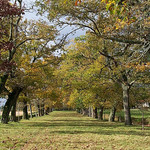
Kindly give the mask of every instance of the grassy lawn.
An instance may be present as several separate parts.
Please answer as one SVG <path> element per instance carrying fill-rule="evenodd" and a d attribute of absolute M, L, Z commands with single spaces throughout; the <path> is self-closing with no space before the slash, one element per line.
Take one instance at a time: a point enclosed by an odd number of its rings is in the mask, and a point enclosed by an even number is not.
<path fill-rule="evenodd" d="M 55 111 L 46 116 L 37 118 L 33 118 L 27 121 L 23 120 L 18 123 L 10 123 L 6 125 L 0 124 L 0 150 L 49 150 L 81 150 L 85 149 L 94 150 L 150 150 L 150 127 L 145 127 L 144 131 L 141 130 L 141 126 L 134 125 L 130 127 L 126 126 L 122 123 L 115 122 L 111 123 L 105 121 L 103 122 L 87 117 L 85 117 L 72 111 Z"/>

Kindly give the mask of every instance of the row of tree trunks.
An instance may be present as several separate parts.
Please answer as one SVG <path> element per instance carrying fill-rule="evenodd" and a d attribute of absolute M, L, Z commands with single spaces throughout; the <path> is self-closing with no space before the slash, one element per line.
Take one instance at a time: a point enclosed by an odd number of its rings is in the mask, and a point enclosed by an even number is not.
<path fill-rule="evenodd" d="M 2 119 L 1 122 L 5 124 L 7 124 L 9 121 L 9 115 L 11 111 L 11 119 L 10 117 L 11 121 L 17 122 L 15 121 L 17 121 L 16 112 L 16 108 L 17 100 L 19 96 L 19 95 L 22 91 L 23 89 L 19 87 L 15 87 L 11 93 L 9 93 L 8 98 L 8 99 L 5 104 L 2 115 Z M 52 108 L 50 108 L 48 107 L 45 111 L 44 106 L 44 104 L 40 104 L 42 105 L 37 105 L 38 109 L 38 116 L 45 116 L 43 115 L 50 113 L 48 112 L 52 112 Z M 23 102 L 24 103 L 23 112 L 23 119 L 29 119 L 28 111 L 27 102 L 25 99 Z M 30 105 L 30 116 L 32 119 L 33 114 L 32 113 L 32 107 L 30 103 L 29 107 Z"/>
<path fill-rule="evenodd" d="M 90 117 L 97 118 L 100 120 L 103 120 L 104 118 L 103 119 L 104 111 L 104 107 L 102 106 L 98 109 L 96 106 L 93 110 L 93 107 L 90 106 L 89 109 L 85 109 L 84 112 L 86 111 L 86 114 L 84 113 L 86 116 L 88 112 L 88 116 Z M 115 118 L 116 108 L 113 106 L 110 112 L 109 120 L 110 122 L 114 122 L 115 120 Z M 98 112 L 99 109 L 99 114 Z"/>
<path fill-rule="evenodd" d="M 12 108 L 13 104 L 15 104 L 17 100 L 19 95 L 23 89 L 19 87 L 15 87 L 12 92 L 8 95 L 8 99 L 6 103 L 5 104 L 2 116 L 2 118 L 1 122 L 5 124 L 7 124 L 9 120 L 9 114 Z M 14 112 L 13 110 L 13 114 L 16 114 Z M 14 105 L 14 109 L 15 111 L 15 107 Z"/>
<path fill-rule="evenodd" d="M 122 84 L 123 94 L 123 101 L 124 111 L 124 115 L 125 125 L 132 125 L 131 115 L 130 110 L 129 98 L 129 94 L 130 86 L 126 84 Z M 90 117 L 97 118 L 100 120 L 103 120 L 103 112 L 104 108 L 105 107 L 101 106 L 100 105 L 99 112 L 98 114 L 98 109 L 97 107 L 93 108 L 92 106 L 89 106 L 89 109 L 86 109 L 87 112 L 86 113 L 84 112 L 86 111 L 84 110 L 81 111 L 80 109 L 80 113 L 85 114 L 86 114 L 88 113 L 89 118 Z M 112 106 L 112 108 L 110 112 L 109 119 L 110 122 L 114 122 L 115 121 L 116 107 L 114 106 Z"/>
<path fill-rule="evenodd" d="M 35 115 L 37 116 L 35 117 L 40 116 L 48 115 L 48 113 L 52 112 L 52 108 L 47 107 L 45 111 L 44 106 L 44 104 L 40 105 L 39 104 L 37 105 L 38 109 L 38 115 Z M 23 113 L 23 119 L 29 119 L 28 110 L 27 106 L 27 102 L 25 100 L 24 104 Z M 31 104 L 29 105 L 30 109 L 30 117 L 33 118 L 32 108 Z"/>
<path fill-rule="evenodd" d="M 42 105 L 38 104 L 37 106 L 38 110 L 38 116 L 43 116 L 48 113 L 52 111 L 50 108 L 46 110 L 45 110 L 44 106 L 45 108 L 44 104 L 40 104 Z"/>
<path fill-rule="evenodd" d="M 104 108 L 102 105 L 98 110 L 97 106 L 94 110 L 93 107 L 89 107 L 88 111 L 88 115 L 89 117 L 98 118 L 99 120 L 103 120 L 104 119 L 103 115 L 104 117 Z M 115 120 L 116 110 L 117 110 L 115 106 L 112 106 L 112 109 L 110 110 L 109 121 L 110 122 L 114 122 Z M 99 109 L 99 114 L 98 112 Z M 128 125 L 130 124 L 125 124 Z"/>
<path fill-rule="evenodd" d="M 93 108 L 92 106 L 89 106 L 88 112 L 88 116 L 94 118 L 98 118 L 99 120 L 103 120 L 103 111 L 104 107 L 102 106 L 98 109 L 97 107 Z M 98 112 L 99 109 L 99 114 Z"/>

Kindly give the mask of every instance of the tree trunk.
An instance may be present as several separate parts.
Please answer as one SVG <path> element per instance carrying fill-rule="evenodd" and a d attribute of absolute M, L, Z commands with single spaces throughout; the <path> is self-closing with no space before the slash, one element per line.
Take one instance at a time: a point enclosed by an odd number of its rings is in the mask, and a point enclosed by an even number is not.
<path fill-rule="evenodd" d="M 109 121 L 110 122 L 114 122 L 115 120 L 115 118 L 116 108 L 113 106 L 110 112 Z"/>
<path fill-rule="evenodd" d="M 86 107 L 84 110 L 84 115 L 88 115 L 89 111 Z"/>
<path fill-rule="evenodd" d="M 99 116 L 99 120 L 103 120 L 103 111 L 104 107 L 102 106 L 100 107 Z"/>
<path fill-rule="evenodd" d="M 144 130 L 144 111 L 142 111 L 142 130 Z"/>
<path fill-rule="evenodd" d="M 91 108 L 91 117 L 94 118 L 94 110 L 92 105 Z"/>
<path fill-rule="evenodd" d="M 98 118 L 97 107 L 95 107 L 94 112 L 94 118 Z"/>
<path fill-rule="evenodd" d="M 132 125 L 131 114 L 130 113 L 129 98 L 129 91 L 130 87 L 128 85 L 124 84 L 122 84 L 123 94 L 123 101 L 124 111 L 125 125 Z"/>
<path fill-rule="evenodd" d="M 45 113 L 47 116 L 50 111 L 50 108 L 48 107 L 47 106 Z"/>
<path fill-rule="evenodd" d="M 23 119 L 29 119 L 28 111 L 27 106 L 27 101 L 23 101 L 24 105 L 23 112 Z"/>
<path fill-rule="evenodd" d="M 92 113 L 91 106 L 89 106 L 89 117 L 92 117 Z"/>
<path fill-rule="evenodd" d="M 0 94 L 4 91 L 6 82 L 8 78 L 8 74 L 6 74 L 2 76 L 0 80 Z"/>
<path fill-rule="evenodd" d="M 41 116 L 44 116 L 45 111 L 44 106 L 44 104 L 42 104 L 41 107 Z"/>
<path fill-rule="evenodd" d="M 30 115 L 31 119 L 33 116 L 32 109 L 32 105 L 30 103 Z"/>
<path fill-rule="evenodd" d="M 54 109 L 50 108 L 49 112 L 53 112 L 53 110 Z"/>
<path fill-rule="evenodd" d="M 11 113 L 11 121 L 17 122 L 15 121 L 17 121 L 16 114 L 16 105 L 17 101 L 15 101 L 12 106 Z"/>
<path fill-rule="evenodd" d="M 5 124 L 7 124 L 9 120 L 9 114 L 11 110 L 13 103 L 15 103 L 17 101 L 18 97 L 22 90 L 23 89 L 19 87 L 15 87 L 12 92 L 12 94 L 11 92 L 8 96 L 8 99 L 6 103 L 5 104 L 2 116 L 2 118 L 1 122 Z"/>
<path fill-rule="evenodd" d="M 38 116 L 41 116 L 40 105 L 39 104 L 37 105 L 38 109 Z"/>

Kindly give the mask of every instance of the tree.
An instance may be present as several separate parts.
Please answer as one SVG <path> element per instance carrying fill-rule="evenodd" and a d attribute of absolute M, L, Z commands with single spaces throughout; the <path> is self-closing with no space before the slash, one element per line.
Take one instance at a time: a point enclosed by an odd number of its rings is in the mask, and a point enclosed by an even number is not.
<path fill-rule="evenodd" d="M 15 65 L 11 68 L 10 72 L 6 72 L 8 73 L 7 81 L 5 84 L 5 89 L 7 89 L 7 93 L 11 93 L 16 87 L 20 87 L 26 94 L 26 89 L 28 92 L 28 88 L 35 86 L 36 89 L 38 80 L 40 85 L 41 81 L 42 83 L 41 76 L 38 76 L 38 69 L 42 67 L 43 65 L 42 61 L 40 60 L 42 57 L 45 58 L 50 56 L 55 50 L 57 46 L 56 45 L 51 47 L 51 49 L 49 48 L 48 43 L 48 42 L 53 40 L 55 37 L 55 30 L 52 26 L 48 26 L 44 21 L 43 26 L 45 30 L 42 33 L 42 23 L 41 21 L 34 23 L 36 22 L 29 22 L 29 26 L 26 20 L 20 25 L 22 26 L 18 27 L 20 32 L 19 38 L 20 36 L 19 43 L 22 44 L 18 47 L 18 51 L 15 51 L 15 55 L 13 57 L 14 62 L 15 60 Z M 6 107 L 4 107 L 4 109 L 7 107 L 11 107 L 15 108 L 18 96 L 15 100 L 13 100 L 13 96 L 11 100 L 11 98 L 8 100 L 14 102 L 12 103 L 6 103 Z M 6 119 L 6 116 L 7 115 L 9 114 L 10 110 L 6 109 L 3 113 L 7 114 L 2 116 L 2 122 L 3 123 L 7 123 L 8 119 Z M 30 32 L 27 30 L 30 29 Z M 30 36 L 30 38 L 27 37 Z M 35 67 L 34 65 L 35 62 Z"/>
<path fill-rule="evenodd" d="M 14 54 L 17 46 L 16 39 L 18 35 L 18 25 L 21 19 L 23 12 L 21 1 L 18 1 L 13 4 L 12 4 L 7 0 L 1 0 L 0 3 L 0 24 L 1 28 L 0 37 L 1 38 L 0 43 L 0 70 L 2 73 L 1 72 L 0 85 L 0 93 L 2 93 L 2 91 L 6 91 L 5 88 L 5 84 L 9 75 L 12 65 L 14 65 L 14 63 L 12 60 Z"/>
<path fill-rule="evenodd" d="M 110 44 L 112 40 L 114 43 L 118 42 L 120 46 L 120 51 L 124 52 L 116 57 L 112 55 L 109 55 L 103 51 L 100 51 L 100 53 L 114 63 L 118 69 L 119 63 L 117 60 L 118 58 L 123 55 L 123 53 L 130 49 L 128 56 L 132 56 L 130 61 L 136 59 L 135 56 L 138 52 L 138 57 L 136 58 L 140 58 L 144 55 L 147 54 L 150 48 L 149 40 L 148 27 L 148 15 L 147 0 L 132 4 L 131 1 L 124 2 L 120 1 L 119 7 L 116 5 L 118 1 L 110 1 L 106 6 L 103 2 L 105 1 L 82 1 L 75 6 L 74 1 L 64 0 L 57 1 L 53 0 L 49 2 L 51 3 L 46 3 L 46 1 L 37 1 L 37 5 L 40 6 L 41 10 L 40 12 L 41 14 L 46 11 L 48 14 L 48 19 L 61 26 L 66 25 L 74 26 L 82 28 L 87 28 L 92 35 L 97 38 L 96 42 L 100 39 L 107 40 Z M 134 81 L 128 81 L 129 77 L 126 69 L 123 69 L 119 78 L 119 80 L 117 79 L 122 86 L 123 92 L 123 97 L 125 116 L 125 124 L 130 125 L 132 124 L 129 105 L 129 91 Z M 116 13 L 117 11 L 119 8 L 119 13 Z M 112 10 L 115 12 L 110 14 Z M 122 50 L 123 46 L 125 48 Z M 114 7 L 111 6 L 114 5 Z"/>
<path fill-rule="evenodd" d="M 56 72 L 57 75 L 61 82 L 60 83 L 62 90 L 68 94 L 66 95 L 70 95 L 68 102 L 69 106 L 70 106 L 79 110 L 77 111 L 81 111 L 83 109 L 87 109 L 87 108 L 92 106 L 95 110 L 99 109 L 103 112 L 104 111 L 102 111 L 104 107 L 108 108 L 111 107 L 111 103 L 115 103 L 114 101 L 118 101 L 116 103 L 118 103 L 120 97 L 117 95 L 121 95 L 121 93 L 115 94 L 117 90 L 115 92 L 114 87 L 113 88 L 114 83 L 111 79 L 110 81 L 109 73 L 109 69 L 106 67 L 107 65 L 105 57 L 100 55 L 98 51 L 100 49 L 100 45 L 99 48 L 94 41 L 91 41 L 92 36 L 91 38 L 88 34 L 86 36 L 82 36 L 77 38 L 72 46 L 67 49 L 67 53 L 65 54 L 64 55 L 64 59 L 60 65 L 60 67 Z M 110 98 L 109 94 L 116 95 L 112 97 L 114 98 Z M 101 112 L 100 118 L 102 119 L 102 114 Z M 116 97 L 118 96 L 119 98 Z M 97 116 L 96 114 L 95 117 Z"/>
<path fill-rule="evenodd" d="M 3 111 L 2 118 L 1 122 L 6 124 L 7 122 L 8 124 L 9 118 L 9 113 L 11 110 L 11 106 L 12 108 L 13 103 L 15 103 L 18 98 L 19 95 L 22 90 L 20 87 L 15 87 L 12 92 L 8 95 L 8 99 L 4 107 Z"/>

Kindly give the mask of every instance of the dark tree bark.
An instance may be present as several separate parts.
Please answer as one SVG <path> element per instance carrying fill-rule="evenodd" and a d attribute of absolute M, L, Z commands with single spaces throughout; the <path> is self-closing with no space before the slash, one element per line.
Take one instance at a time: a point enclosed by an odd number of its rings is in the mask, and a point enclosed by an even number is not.
<path fill-rule="evenodd" d="M 19 95 L 23 89 L 19 87 L 15 87 L 12 92 L 12 94 L 11 92 L 8 96 L 8 99 L 6 103 L 5 104 L 2 116 L 2 118 L 1 122 L 5 124 L 7 124 L 9 120 L 9 114 L 11 110 L 12 106 L 17 100 Z"/>
<path fill-rule="evenodd" d="M 5 75 L 1 77 L 0 84 L 0 95 L 5 89 L 5 84 L 8 78 L 8 74 L 5 74 Z"/>
<path fill-rule="evenodd" d="M 44 104 L 41 104 L 41 116 L 44 116 L 45 111 L 44 106 Z"/>
<path fill-rule="evenodd" d="M 95 106 L 94 113 L 94 118 L 98 118 L 97 106 L 96 108 Z"/>
<path fill-rule="evenodd" d="M 42 116 L 41 115 L 40 105 L 39 104 L 37 105 L 38 109 L 38 116 Z"/>
<path fill-rule="evenodd" d="M 23 119 L 29 119 L 28 111 L 27 106 L 27 101 L 23 101 L 24 105 L 23 110 Z"/>
<path fill-rule="evenodd" d="M 11 121 L 17 122 L 15 121 L 17 121 L 16 112 L 16 107 L 17 101 L 15 101 L 12 106 L 11 113 Z"/>
<path fill-rule="evenodd" d="M 110 122 L 114 122 L 115 120 L 115 118 L 116 108 L 113 106 L 110 112 L 109 121 Z"/>
<path fill-rule="evenodd" d="M 104 107 L 102 106 L 100 107 L 99 116 L 99 120 L 103 120 L 103 111 Z"/>
<path fill-rule="evenodd" d="M 48 107 L 47 106 L 45 113 L 47 116 L 50 111 L 50 108 Z"/>
<path fill-rule="evenodd" d="M 131 114 L 130 113 L 129 98 L 129 91 L 130 87 L 128 85 L 124 84 L 122 84 L 123 94 L 123 101 L 124 111 L 125 125 L 132 125 Z"/>
<path fill-rule="evenodd" d="M 32 105 L 30 103 L 30 115 L 31 119 L 33 116 L 32 109 Z"/>

